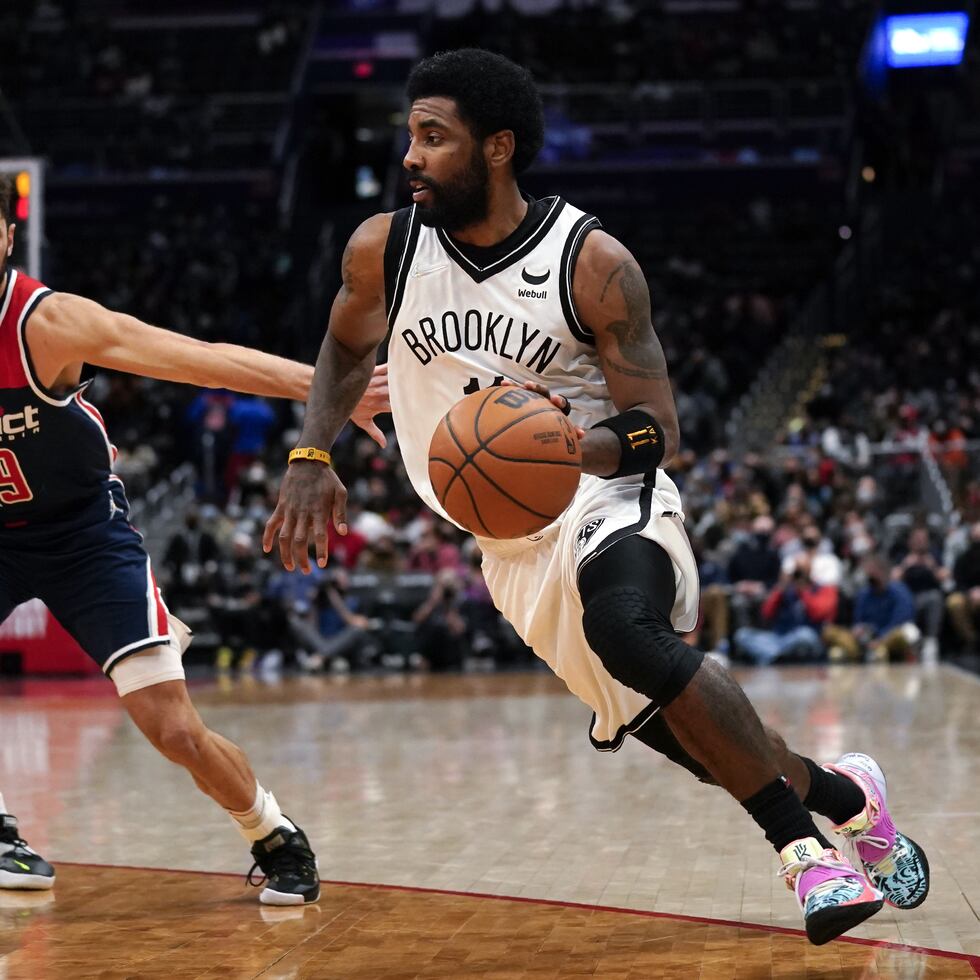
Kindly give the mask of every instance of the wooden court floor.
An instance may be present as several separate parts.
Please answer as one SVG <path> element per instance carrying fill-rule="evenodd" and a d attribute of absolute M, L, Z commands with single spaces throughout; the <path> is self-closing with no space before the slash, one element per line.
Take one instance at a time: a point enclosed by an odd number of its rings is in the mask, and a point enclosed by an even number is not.
<path fill-rule="evenodd" d="M 244 881 L 250 855 L 226 817 L 196 791 L 188 777 L 144 746 L 103 681 L 25 682 L 0 686 L 0 786 L 30 842 L 59 866 L 53 893 L 0 893 L 0 980 L 187 978 L 568 978 L 916 978 L 980 976 L 980 821 L 980 680 L 947 668 L 879 667 L 756 671 L 740 676 L 751 698 L 797 749 L 826 761 L 851 748 L 873 753 L 889 776 L 889 798 L 897 823 L 927 848 L 934 874 L 932 894 L 919 910 L 903 914 L 886 908 L 846 940 L 815 949 L 802 937 L 795 901 L 776 877 L 776 858 L 736 804 L 634 742 L 615 754 L 596 754 L 586 738 L 589 713 L 548 674 L 290 680 L 265 684 L 250 678 L 194 687 L 208 723 L 245 746 L 262 781 L 315 842 L 325 883 L 319 905 L 296 909 L 262 908 Z"/>

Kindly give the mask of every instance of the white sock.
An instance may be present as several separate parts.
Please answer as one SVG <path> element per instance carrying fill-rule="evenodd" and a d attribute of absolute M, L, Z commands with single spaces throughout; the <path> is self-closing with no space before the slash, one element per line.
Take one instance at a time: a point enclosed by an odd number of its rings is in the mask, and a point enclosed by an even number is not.
<path fill-rule="evenodd" d="M 251 843 L 269 836 L 277 827 L 285 827 L 291 830 L 296 829 L 290 820 L 284 817 L 274 796 L 262 788 L 260 784 L 256 783 L 256 796 L 251 809 L 242 812 L 228 811 L 243 837 Z"/>
<path fill-rule="evenodd" d="M 6 807 L 2 793 L 0 793 L 0 814 L 4 814 L 7 813 Z"/>

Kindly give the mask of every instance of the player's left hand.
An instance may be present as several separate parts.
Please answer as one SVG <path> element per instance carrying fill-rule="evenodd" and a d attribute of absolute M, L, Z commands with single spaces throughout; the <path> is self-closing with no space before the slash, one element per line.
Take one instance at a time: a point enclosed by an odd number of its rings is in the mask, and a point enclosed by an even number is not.
<path fill-rule="evenodd" d="M 521 387 L 545 397 L 566 416 L 570 414 L 571 404 L 565 396 L 551 393 L 549 388 L 542 384 L 533 382 L 525 382 Z M 585 436 L 585 429 L 576 426 L 575 430 L 579 440 Z M 501 385 L 508 386 L 518 386 L 517 383 L 505 378 Z"/>
<path fill-rule="evenodd" d="M 388 366 L 386 362 L 375 367 L 371 380 L 361 400 L 351 416 L 351 420 L 375 441 L 382 449 L 386 447 L 386 437 L 373 420 L 376 415 L 389 413 L 391 409 L 388 382 Z"/>

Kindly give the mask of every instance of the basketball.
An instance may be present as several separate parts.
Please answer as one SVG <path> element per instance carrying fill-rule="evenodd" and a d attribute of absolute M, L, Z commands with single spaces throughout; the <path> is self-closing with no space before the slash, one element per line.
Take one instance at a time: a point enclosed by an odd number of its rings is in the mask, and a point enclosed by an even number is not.
<path fill-rule="evenodd" d="M 428 473 L 438 501 L 454 521 L 476 535 L 500 539 L 523 537 L 539 532 L 561 514 L 574 496 L 581 473 L 581 453 L 577 435 L 570 421 L 545 397 L 518 387 L 495 387 L 466 395 L 441 420 L 430 443 Z"/>

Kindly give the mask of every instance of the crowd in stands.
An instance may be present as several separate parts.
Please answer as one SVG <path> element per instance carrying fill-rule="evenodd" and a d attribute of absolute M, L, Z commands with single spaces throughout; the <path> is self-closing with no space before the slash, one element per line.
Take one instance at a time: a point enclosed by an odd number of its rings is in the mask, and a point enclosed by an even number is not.
<path fill-rule="evenodd" d="M 873 314 L 893 342 L 880 345 L 856 331 L 845 346 L 827 348 L 825 383 L 801 424 L 791 426 L 783 456 L 737 458 L 723 450 L 723 423 L 765 351 L 784 329 L 791 300 L 773 290 L 741 290 L 716 259 L 698 258 L 692 246 L 650 264 L 659 326 L 673 374 L 685 448 L 671 469 L 681 491 L 703 579 L 703 620 L 695 643 L 758 663 L 914 655 L 975 644 L 974 618 L 980 603 L 980 532 L 926 522 L 924 514 L 895 514 L 894 474 L 876 467 L 867 447 L 872 439 L 902 439 L 900 426 L 911 419 L 932 429 L 933 447 L 945 469 L 962 464 L 965 520 L 980 522 L 975 467 L 936 441 L 941 420 L 972 436 L 977 380 L 971 359 L 948 357 L 970 340 L 977 313 L 967 292 L 951 292 L 950 275 L 969 283 L 975 257 L 965 250 L 934 286 L 889 284 Z M 198 472 L 199 506 L 169 544 L 161 575 L 175 610 L 191 621 L 199 636 L 191 654 L 246 668 L 253 662 L 309 669 L 528 662 L 529 653 L 493 610 L 480 576 L 474 543 L 423 510 L 410 486 L 393 439 L 384 451 L 350 427 L 337 447 L 337 464 L 350 491 L 351 535 L 331 538 L 332 568 L 307 579 L 281 571 L 277 557 L 262 557 L 258 544 L 288 449 L 299 431 L 300 406 L 99 373 L 93 392 L 121 449 L 118 466 L 134 497 L 180 463 L 190 459 Z M 163 199 L 135 232 L 94 250 L 74 237 L 59 247 L 57 287 L 75 289 L 150 320 L 200 336 L 283 350 L 283 310 L 288 309 L 288 251 L 256 213 L 217 205 L 186 211 Z M 911 325 L 930 308 L 932 329 L 915 333 Z M 913 376 L 901 368 L 911 357 L 923 368 Z M 962 408 L 960 414 L 936 414 L 942 406 Z"/>
<path fill-rule="evenodd" d="M 980 609 L 980 522 L 949 528 L 923 513 L 893 513 L 873 476 L 812 449 L 804 456 L 734 458 L 722 449 L 702 456 L 686 449 L 670 468 L 684 499 L 688 530 L 698 559 L 702 586 L 702 620 L 690 642 L 755 664 L 931 658 L 940 650 L 976 649 Z M 364 435 L 349 428 L 337 448 L 337 464 L 350 490 L 348 536 L 330 535 L 331 566 L 308 577 L 282 570 L 277 555 L 262 556 L 258 544 L 265 518 L 273 505 L 286 447 L 273 440 L 265 459 L 257 456 L 239 474 L 228 505 L 195 508 L 167 546 L 163 574 L 172 607 L 195 627 L 222 667 L 287 664 L 306 670 L 422 666 L 443 669 L 481 663 L 501 665 L 529 662 L 529 653 L 494 610 L 479 570 L 480 554 L 475 541 L 421 507 L 410 488 L 393 437 L 382 452 Z"/>
<path fill-rule="evenodd" d="M 804 63 L 807 76 L 844 74 L 854 66 L 863 38 L 868 8 L 852 0 L 825 5 L 745 2 L 679 10 L 666 3 L 619 0 L 613 3 L 566 3 L 539 16 L 525 16 L 518 6 L 503 5 L 490 10 L 476 2 L 465 16 L 436 18 L 427 42 L 432 50 L 469 43 L 508 52 L 545 82 L 633 83 L 648 79 L 784 78 L 798 76 Z M 600 36 L 612 58 L 595 58 L 594 39 Z"/>
<path fill-rule="evenodd" d="M 738 462 L 719 451 L 677 476 L 684 498 L 689 531 L 699 558 L 703 595 L 703 618 L 699 638 L 705 646 L 755 663 L 919 657 L 935 658 L 940 648 L 955 650 L 976 643 L 972 622 L 980 610 L 980 522 L 950 528 L 923 513 L 893 513 L 874 477 L 812 449 L 805 457 L 787 456 L 781 466 L 751 455 Z"/>
<path fill-rule="evenodd" d="M 976 289 L 980 260 L 968 206 L 915 232 L 901 227 L 887 237 L 904 248 L 871 294 L 862 327 L 814 350 L 820 385 L 788 425 L 781 450 L 763 457 L 724 450 L 726 418 L 838 247 L 837 192 L 760 182 L 744 191 L 674 193 L 642 175 L 631 184 L 593 178 L 568 195 L 630 246 L 649 275 L 656 321 L 671 369 L 685 447 L 670 469 L 681 491 L 702 582 L 702 618 L 690 642 L 751 663 L 934 657 L 938 650 L 977 649 L 980 595 L 980 312 Z M 202 392 L 100 371 L 88 395 L 101 407 L 120 453 L 117 466 L 134 500 L 184 461 L 194 463 L 198 498 L 154 557 L 171 606 L 198 634 L 188 659 L 207 658 L 222 668 L 329 670 L 527 664 L 534 658 L 492 607 L 474 541 L 424 510 L 411 489 L 393 437 L 384 451 L 349 426 L 335 449 L 336 466 L 350 491 L 348 536 L 330 535 L 331 565 L 308 576 L 287 572 L 260 548 L 260 535 L 301 422 L 302 407 L 219 391 Z M 251 96 L 287 90 L 310 10 L 302 5 L 258 2 L 220 27 L 220 41 L 193 19 L 194 5 L 171 0 L 149 15 L 137 0 L 113 0 L 96 10 L 72 0 L 24 0 L 0 11 L 10 42 L 3 68 L 4 92 L 57 173 L 91 174 L 93 146 L 108 171 L 215 163 L 211 141 L 223 128 L 216 92 L 243 97 L 245 131 L 265 112 Z M 152 190 L 111 207 L 96 190 L 74 195 L 69 208 L 53 189 L 46 260 L 48 283 L 202 339 L 236 342 L 311 361 L 322 329 L 300 331 L 290 305 L 305 284 L 276 225 L 269 186 Z M 469 41 L 507 52 L 547 82 L 641 83 L 757 79 L 847 80 L 855 65 L 867 6 L 849 0 L 828 17 L 825 5 L 733 3 L 725 10 L 665 10 L 661 5 L 575 2 L 545 17 L 522 16 L 511 4 L 425 20 L 427 51 Z M 929 514 L 919 494 L 922 445 L 929 446 L 963 519 L 958 524 Z M 884 468 L 869 449 L 877 441 L 896 444 Z M 92 140 L 85 105 L 98 114 L 104 139 Z M 599 35 L 610 57 L 593 57 Z M 233 143 L 235 160 L 245 166 L 250 158 Z M 655 103 L 665 92 L 642 90 Z"/>
<path fill-rule="evenodd" d="M 0 9 L 0 28 L 9 40 L 0 74 L 3 96 L 9 100 L 33 152 L 45 155 L 57 171 L 74 177 L 120 172 L 214 169 L 269 165 L 271 144 L 284 112 L 283 99 L 289 88 L 311 12 L 301 4 L 260 2 L 230 10 L 201 11 L 175 3 L 102 5 L 65 0 L 19 0 Z"/>
<path fill-rule="evenodd" d="M 968 521 L 980 520 L 980 305 L 976 285 L 980 270 L 980 247 L 972 230 L 972 205 L 946 215 L 943 221 L 926 221 L 893 234 L 881 287 L 871 296 L 863 328 L 850 332 L 844 342 L 824 349 L 821 385 L 803 413 L 792 419 L 784 442 L 793 447 L 820 446 L 829 456 L 868 463 L 867 448 L 873 442 L 893 445 L 892 473 L 898 480 L 899 495 L 906 489 L 901 481 L 903 467 L 913 471 L 915 458 L 901 449 L 926 444 L 937 462 L 958 506 Z"/>

